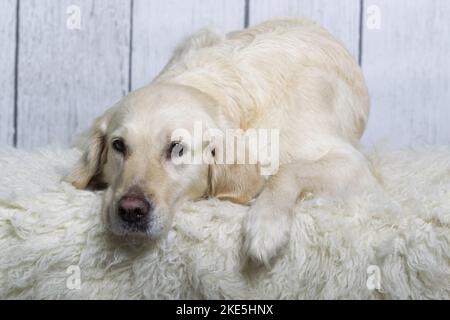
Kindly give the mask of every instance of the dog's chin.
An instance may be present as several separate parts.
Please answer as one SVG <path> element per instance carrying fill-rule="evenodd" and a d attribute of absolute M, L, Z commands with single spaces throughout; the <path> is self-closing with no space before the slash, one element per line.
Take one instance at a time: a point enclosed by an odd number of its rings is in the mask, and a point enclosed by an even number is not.
<path fill-rule="evenodd" d="M 164 234 L 165 233 L 163 229 L 159 229 L 155 230 L 153 228 L 149 227 L 146 228 L 123 225 L 107 225 L 107 230 L 113 235 L 119 237 L 125 237 L 130 239 L 134 239 L 143 241 L 147 240 L 149 241 L 153 241 L 161 239 Z"/>

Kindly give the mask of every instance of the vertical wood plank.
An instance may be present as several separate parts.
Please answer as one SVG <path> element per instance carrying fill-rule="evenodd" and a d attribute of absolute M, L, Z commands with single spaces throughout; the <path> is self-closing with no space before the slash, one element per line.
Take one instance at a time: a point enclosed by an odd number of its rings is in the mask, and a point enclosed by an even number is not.
<path fill-rule="evenodd" d="M 95 116 L 96 116 L 128 92 L 129 58 L 130 0 L 21 0 L 20 11 L 20 42 L 18 90 L 18 146 L 27 148 L 51 144 L 66 144 L 70 142 L 74 133 L 86 128 Z M 78 12 L 81 19 L 81 30 L 75 29 Z"/>
<path fill-rule="evenodd" d="M 346 45 L 349 50 L 357 60 L 359 53 L 359 44 L 360 12 L 361 4 L 360 0 L 341 0 L 337 1 L 327 0 L 250 0 L 250 11 L 249 16 L 251 25 L 255 24 L 274 17 L 293 16 L 308 18 L 317 22 L 326 28 Z"/>
<path fill-rule="evenodd" d="M 0 99 L 0 145 L 13 145 L 14 129 L 14 119 L 15 73 L 16 32 L 16 10 L 17 0 L 3 0 L 0 4 L 0 86 L 1 90 Z"/>
<path fill-rule="evenodd" d="M 133 33 L 132 84 L 133 89 L 147 85 L 162 69 L 169 59 L 173 50 L 181 40 L 196 30 L 209 25 L 216 26 L 226 31 L 244 28 L 245 8 L 245 0 L 168 0 L 164 1 L 156 0 L 134 0 Z"/>
<path fill-rule="evenodd" d="M 369 144 L 381 141 L 396 145 L 414 145 L 426 143 L 437 144 L 450 144 L 450 48 L 450 1 L 446 0 L 372 0 L 366 2 L 366 9 L 374 5 L 379 12 L 380 22 L 380 29 L 371 29 L 364 25 L 363 42 L 363 66 L 368 82 L 372 100 L 372 112 L 365 140 Z M 365 15 L 367 21 L 374 18 L 372 8 Z"/>

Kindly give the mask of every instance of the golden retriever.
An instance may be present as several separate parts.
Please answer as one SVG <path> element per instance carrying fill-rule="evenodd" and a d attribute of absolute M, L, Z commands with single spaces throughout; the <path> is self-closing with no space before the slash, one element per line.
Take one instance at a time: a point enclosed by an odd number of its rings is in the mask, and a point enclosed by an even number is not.
<path fill-rule="evenodd" d="M 160 238 L 170 228 L 173 215 L 185 200 L 212 197 L 244 204 L 256 198 L 248 213 L 243 229 L 243 253 L 257 262 L 268 265 L 289 239 L 293 207 L 300 195 L 305 192 L 352 192 L 377 184 L 367 160 L 358 149 L 359 141 L 365 129 L 369 111 L 368 92 L 359 66 L 342 44 L 315 23 L 298 19 L 280 19 L 269 21 L 248 29 L 224 35 L 205 29 L 192 36 L 176 49 L 173 57 L 161 73 L 150 85 L 131 93 L 97 120 L 90 131 L 83 156 L 66 179 L 78 188 L 104 185 L 107 189 L 104 198 L 103 216 L 106 224 L 114 234 Z M 222 133 L 229 129 L 236 129 L 236 139 L 246 139 L 246 132 L 255 129 L 278 130 L 277 139 L 261 147 L 276 146 L 278 165 L 272 174 L 262 175 L 262 161 L 239 163 L 234 155 L 231 162 L 217 161 L 218 154 L 228 153 L 221 140 L 213 134 L 196 135 L 195 123 L 200 123 L 204 130 Z M 178 161 L 194 154 L 203 155 L 202 162 Z M 243 152 L 248 155 L 255 142 L 251 142 Z M 173 132 L 184 132 L 179 136 Z"/>

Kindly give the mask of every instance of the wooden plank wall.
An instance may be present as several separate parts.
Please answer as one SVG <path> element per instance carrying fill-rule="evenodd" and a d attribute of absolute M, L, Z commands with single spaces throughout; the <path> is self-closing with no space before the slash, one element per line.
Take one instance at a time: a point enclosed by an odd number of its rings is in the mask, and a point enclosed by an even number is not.
<path fill-rule="evenodd" d="M 134 0 L 133 33 L 132 89 L 136 89 L 148 84 L 163 68 L 175 46 L 191 33 L 206 26 L 216 26 L 223 30 L 230 31 L 244 28 L 245 8 L 245 0 L 216 0 L 212 1 L 198 0 L 176 0 L 160 1 Z"/>
<path fill-rule="evenodd" d="M 3 0 L 0 4 L 0 86 L 1 90 L 0 99 L 0 145 L 14 145 L 14 131 L 15 127 L 14 123 L 15 115 L 15 71 L 16 67 L 15 63 L 16 59 L 16 26 L 17 0 Z"/>
<path fill-rule="evenodd" d="M 130 25 L 130 1 L 126 0 L 20 0 L 20 30 L 18 65 L 18 137 L 17 146 L 27 148 L 56 143 L 68 143 L 74 133 L 87 126 L 94 117 L 128 92 Z M 78 15 L 81 29 L 75 27 Z"/>
<path fill-rule="evenodd" d="M 75 133 L 87 128 L 90 122 L 112 104 L 132 90 L 147 84 L 161 70 L 173 49 L 180 40 L 203 26 L 214 25 L 228 31 L 242 28 L 276 16 L 303 16 L 315 19 L 345 43 L 356 58 L 361 61 L 369 86 L 373 104 L 370 124 L 364 141 L 369 144 L 381 141 L 401 145 L 411 145 L 425 143 L 450 144 L 450 61 L 447 57 L 450 50 L 450 1 L 444 0 L 164 0 L 2 0 L 0 4 L 0 76 L 0 145 L 15 145 L 22 148 L 32 148 L 49 144 L 68 145 Z"/>
<path fill-rule="evenodd" d="M 369 85 L 373 106 L 365 141 L 367 143 L 381 142 L 401 145 L 430 144 L 450 144 L 450 0 L 365 0 L 366 13 L 363 31 L 362 61 L 363 69 Z M 380 21 L 377 29 L 375 18 L 379 12 Z"/>

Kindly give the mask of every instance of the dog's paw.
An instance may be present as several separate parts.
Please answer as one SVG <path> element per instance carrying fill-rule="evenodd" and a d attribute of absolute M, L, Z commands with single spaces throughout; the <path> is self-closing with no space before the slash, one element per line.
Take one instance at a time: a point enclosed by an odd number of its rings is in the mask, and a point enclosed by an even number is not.
<path fill-rule="evenodd" d="M 271 260 L 276 257 L 279 251 L 288 243 L 290 231 L 290 224 L 288 218 L 288 213 L 273 211 L 273 208 L 268 207 L 262 208 L 258 206 L 250 208 L 250 210 L 247 219 L 243 226 L 244 243 L 242 248 L 244 257 L 249 259 L 256 264 L 264 264 L 268 269 L 270 266 Z"/>

